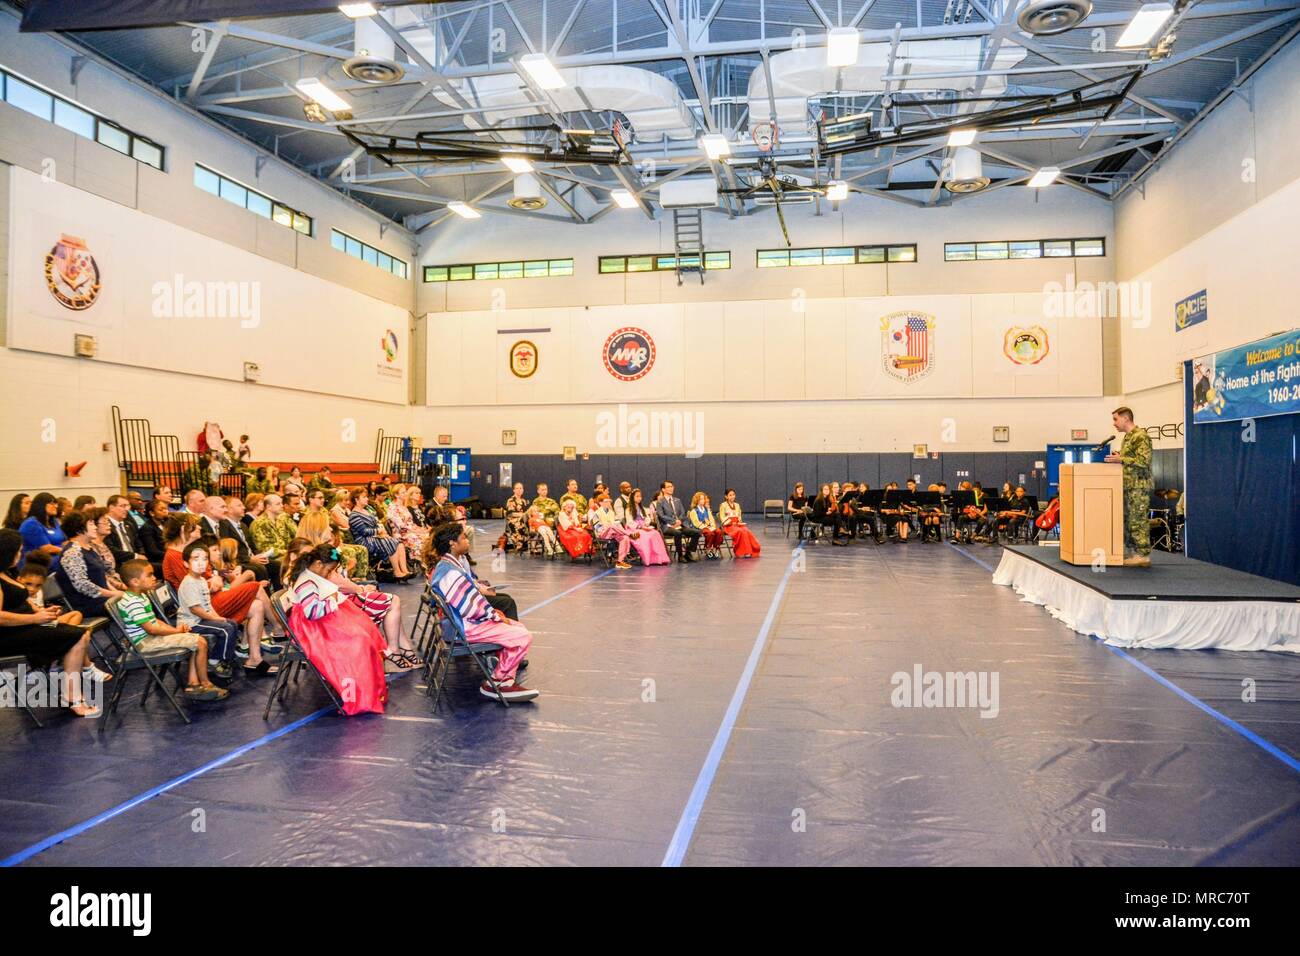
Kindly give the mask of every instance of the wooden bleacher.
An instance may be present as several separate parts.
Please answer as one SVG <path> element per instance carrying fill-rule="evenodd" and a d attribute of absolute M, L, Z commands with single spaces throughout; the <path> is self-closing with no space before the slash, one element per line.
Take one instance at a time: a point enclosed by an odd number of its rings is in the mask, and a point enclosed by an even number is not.
<path fill-rule="evenodd" d="M 276 466 L 284 478 L 294 466 L 300 468 L 305 481 L 310 479 L 322 466 L 328 466 L 332 473 L 331 479 L 336 486 L 349 487 L 362 486 L 373 480 L 388 480 L 391 476 L 380 472 L 378 462 L 346 462 L 318 461 L 308 462 L 272 460 L 249 462 L 247 466 L 254 473 L 258 467 Z"/>

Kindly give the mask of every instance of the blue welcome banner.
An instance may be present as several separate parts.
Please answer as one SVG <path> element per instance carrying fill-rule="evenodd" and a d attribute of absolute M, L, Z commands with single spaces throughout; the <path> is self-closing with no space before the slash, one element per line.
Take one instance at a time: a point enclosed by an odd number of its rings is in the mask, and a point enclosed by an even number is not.
<path fill-rule="evenodd" d="M 1206 289 L 1201 291 L 1185 298 L 1175 304 L 1175 333 L 1208 320 L 1208 298 Z"/>
<path fill-rule="evenodd" d="M 1193 419 L 1197 424 L 1281 415 L 1300 412 L 1300 329 L 1193 360 Z"/>

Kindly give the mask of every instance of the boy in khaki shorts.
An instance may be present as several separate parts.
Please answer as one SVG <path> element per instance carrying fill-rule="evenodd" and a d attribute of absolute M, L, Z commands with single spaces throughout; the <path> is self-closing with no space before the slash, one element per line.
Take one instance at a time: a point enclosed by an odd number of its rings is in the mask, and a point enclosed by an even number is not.
<path fill-rule="evenodd" d="M 188 625 L 173 627 L 158 620 L 147 595 L 158 585 L 150 562 L 134 559 L 123 563 L 118 570 L 128 592 L 117 604 L 117 614 L 132 645 L 142 652 L 182 649 L 190 651 L 188 679 L 185 694 L 187 698 L 200 701 L 220 701 L 229 697 L 229 691 L 215 686 L 208 678 L 208 644 L 201 635 L 190 633 Z"/>

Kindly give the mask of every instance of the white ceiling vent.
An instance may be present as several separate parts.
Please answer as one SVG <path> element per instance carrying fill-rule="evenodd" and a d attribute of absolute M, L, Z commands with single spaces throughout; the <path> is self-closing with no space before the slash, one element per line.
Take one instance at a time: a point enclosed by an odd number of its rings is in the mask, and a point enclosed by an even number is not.
<path fill-rule="evenodd" d="M 970 147 L 956 147 L 952 158 L 950 178 L 944 183 L 945 188 L 954 193 L 969 193 L 979 191 L 987 187 L 991 180 L 983 175 L 982 164 L 982 157 L 979 151 Z"/>
<path fill-rule="evenodd" d="M 401 79 L 405 71 L 396 61 L 395 42 L 378 22 L 382 14 L 359 18 L 354 21 L 354 56 L 344 61 L 343 70 L 352 80 L 377 86 L 388 85 Z"/>
<path fill-rule="evenodd" d="M 1063 33 L 1080 24 L 1092 11 L 1092 0 L 1032 0 L 1017 16 L 1017 25 L 1026 33 L 1038 36 L 1047 36 Z"/>

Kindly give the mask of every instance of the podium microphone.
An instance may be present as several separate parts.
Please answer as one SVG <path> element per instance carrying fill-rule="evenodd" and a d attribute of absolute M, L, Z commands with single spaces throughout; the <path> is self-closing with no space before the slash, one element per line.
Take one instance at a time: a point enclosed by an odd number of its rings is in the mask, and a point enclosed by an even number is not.
<path fill-rule="evenodd" d="M 1111 436 L 1096 445 L 1093 450 L 1097 451 L 1108 445 L 1116 437 L 1113 433 Z"/>

